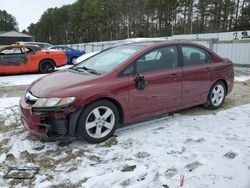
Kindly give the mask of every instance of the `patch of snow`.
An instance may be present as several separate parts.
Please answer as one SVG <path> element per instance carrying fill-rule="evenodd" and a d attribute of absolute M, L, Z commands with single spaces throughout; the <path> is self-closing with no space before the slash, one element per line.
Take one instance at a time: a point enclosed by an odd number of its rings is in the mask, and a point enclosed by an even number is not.
<path fill-rule="evenodd" d="M 235 82 L 244 82 L 248 80 L 250 80 L 250 75 L 241 75 L 237 76 L 237 74 L 234 79 Z"/>
<path fill-rule="evenodd" d="M 32 83 L 32 82 L 45 75 L 46 74 L 26 74 L 24 75 L 18 75 L 4 76 L 0 76 L 0 87 L 9 86 L 27 85 L 28 85 Z"/>
<path fill-rule="evenodd" d="M 0 76 L 0 87 L 8 86 L 12 86 L 27 85 L 31 84 L 31 83 L 39 78 L 44 76 L 48 74 L 25 74 L 23 75 L 16 75 L 4 76 Z M 59 68 L 56 68 L 56 70 L 63 70 L 68 68 L 72 66 L 73 65 L 66 65 Z"/>
<path fill-rule="evenodd" d="M 0 162 L 5 165 L 30 166 L 40 166 L 40 172 L 35 178 L 31 185 L 35 187 L 49 187 L 53 185 L 64 185 L 84 187 L 130 187 L 134 188 L 155 187 L 161 187 L 164 185 L 171 187 L 179 187 L 180 176 L 184 175 L 184 188 L 213 187 L 241 188 L 250 187 L 250 104 L 248 104 L 208 115 L 190 116 L 177 114 L 153 120 L 124 127 L 116 131 L 113 144 L 109 145 L 107 143 L 95 144 L 88 144 L 80 140 L 63 144 L 59 141 L 55 142 L 42 142 L 37 139 L 31 139 L 29 134 L 23 127 L 19 125 L 6 131 L 0 131 L 0 143 L 7 139 L 9 140 L 4 146 L 0 146 L 4 152 L 0 158 Z M 18 98 L 2 98 L 0 101 L 0 119 L 5 120 L 9 118 L 5 114 L 6 110 L 14 108 L 13 115 L 17 115 L 15 112 L 17 109 Z M 11 162 L 6 156 L 12 154 L 15 158 L 15 162 Z M 0 186 L 4 187 L 9 185 L 7 181 L 1 181 Z M 20 124 L 18 117 L 16 124 Z M 1 170 L 0 175 L 4 175 Z"/>
<path fill-rule="evenodd" d="M 20 98 L 18 97 L 14 97 L 10 98 L 0 98 L 0 118 L 5 119 L 5 125 L 8 126 L 12 124 L 16 123 L 17 119 L 18 102 Z"/>

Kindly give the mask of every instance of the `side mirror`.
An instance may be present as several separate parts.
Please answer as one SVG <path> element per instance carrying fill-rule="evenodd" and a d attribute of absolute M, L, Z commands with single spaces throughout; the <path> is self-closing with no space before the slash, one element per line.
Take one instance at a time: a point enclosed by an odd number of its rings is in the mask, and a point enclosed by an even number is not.
<path fill-rule="evenodd" d="M 139 90 L 144 90 L 145 87 L 147 83 L 145 80 L 143 75 L 139 74 L 136 78 L 135 80 L 136 84 L 136 88 Z"/>

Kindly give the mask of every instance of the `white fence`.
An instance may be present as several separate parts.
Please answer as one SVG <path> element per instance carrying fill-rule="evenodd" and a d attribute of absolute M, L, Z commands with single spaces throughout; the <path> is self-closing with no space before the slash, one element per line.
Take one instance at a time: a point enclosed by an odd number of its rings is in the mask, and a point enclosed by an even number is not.
<path fill-rule="evenodd" d="M 72 47 L 74 48 L 82 51 L 83 50 L 88 53 L 88 52 L 101 51 L 113 45 L 115 43 L 113 42 L 97 42 L 93 43 L 87 43 L 75 44 L 67 45 Z"/>
<path fill-rule="evenodd" d="M 205 40 L 212 39 L 216 39 L 220 41 L 221 40 L 239 40 L 243 39 L 247 37 L 250 37 L 250 30 L 246 31 L 237 31 L 229 32 L 211 33 L 195 34 L 177 35 L 166 37 L 171 40 L 180 39 L 190 40 L 197 39 L 195 40 L 207 39 Z"/>
<path fill-rule="evenodd" d="M 203 45 L 209 48 L 220 55 L 222 57 L 227 58 L 233 61 L 236 65 L 241 66 L 250 67 L 250 38 L 242 39 L 242 31 L 236 31 L 238 32 L 217 33 L 189 35 L 178 35 L 167 37 L 156 38 L 154 39 L 177 40 L 189 40 Z M 91 43 L 73 44 L 69 45 L 72 47 L 81 50 L 85 50 L 85 52 L 101 51 L 120 41 L 107 41 L 105 42 L 95 42 Z M 250 31 L 244 31 L 248 33 L 248 37 L 250 35 Z"/>

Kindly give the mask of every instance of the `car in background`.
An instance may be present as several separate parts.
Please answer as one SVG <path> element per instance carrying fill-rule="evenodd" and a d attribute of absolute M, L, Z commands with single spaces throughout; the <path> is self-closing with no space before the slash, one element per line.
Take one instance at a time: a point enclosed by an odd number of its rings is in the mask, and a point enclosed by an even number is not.
<path fill-rule="evenodd" d="M 100 51 L 94 51 L 96 52 L 92 52 L 86 53 L 77 58 L 73 63 L 73 64 L 77 64 L 93 56 L 98 53 L 100 53 Z"/>
<path fill-rule="evenodd" d="M 203 46 L 197 44 L 184 41 L 177 41 L 159 42 L 153 41 L 151 42 L 145 42 L 126 44 L 107 49 L 84 61 L 66 70 L 60 71 L 39 79 L 29 86 L 20 101 L 20 111 L 22 124 L 29 130 L 36 134 L 47 137 L 58 137 L 79 136 L 86 141 L 92 143 L 97 143 L 102 142 L 111 137 L 117 128 L 125 124 L 144 120 L 182 109 L 202 104 L 209 109 L 217 109 L 222 106 L 226 96 L 232 91 L 234 80 L 234 75 L 233 64 L 230 60 L 222 58 L 212 51 Z"/>
<path fill-rule="evenodd" d="M 64 52 L 47 50 L 41 48 L 37 46 L 25 45 L 9 45 L 11 46 L 6 46 L 2 48 L 0 48 L 0 73 L 1 75 L 16 74 L 34 72 L 49 73 L 54 71 L 56 67 L 60 67 L 65 65 L 67 61 L 67 58 Z"/>
<path fill-rule="evenodd" d="M 53 47 L 53 45 L 48 43 L 42 42 L 27 42 L 19 41 L 21 42 L 16 42 L 16 44 L 21 45 L 35 45 L 40 47 L 44 49 L 49 49 L 47 48 Z"/>
<path fill-rule="evenodd" d="M 70 47 L 66 46 L 59 45 L 55 45 L 55 46 L 48 48 L 51 49 L 61 50 L 65 52 L 67 57 L 67 63 L 69 64 L 73 64 L 77 58 L 83 55 L 84 53 L 85 55 L 85 51 L 80 51 Z"/>

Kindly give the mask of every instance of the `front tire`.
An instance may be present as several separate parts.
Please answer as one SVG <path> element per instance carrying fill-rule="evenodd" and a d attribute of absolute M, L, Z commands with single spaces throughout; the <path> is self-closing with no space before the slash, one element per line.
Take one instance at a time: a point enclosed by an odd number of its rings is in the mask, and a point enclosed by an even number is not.
<path fill-rule="evenodd" d="M 50 73 L 54 71 L 55 69 L 55 65 L 53 61 L 49 60 L 42 60 L 39 65 L 39 69 L 41 73 Z"/>
<path fill-rule="evenodd" d="M 81 115 L 78 121 L 77 126 L 79 135 L 86 141 L 90 143 L 98 143 L 103 142 L 112 136 L 116 129 L 118 125 L 119 121 L 119 113 L 116 106 L 111 102 L 107 100 L 101 100 L 93 103 L 86 108 Z"/>
<path fill-rule="evenodd" d="M 212 110 L 220 108 L 223 103 L 225 99 L 226 93 L 226 89 L 225 85 L 222 81 L 219 81 L 215 82 L 213 86 L 211 88 L 208 96 L 207 101 L 205 105 L 205 107 Z"/>

